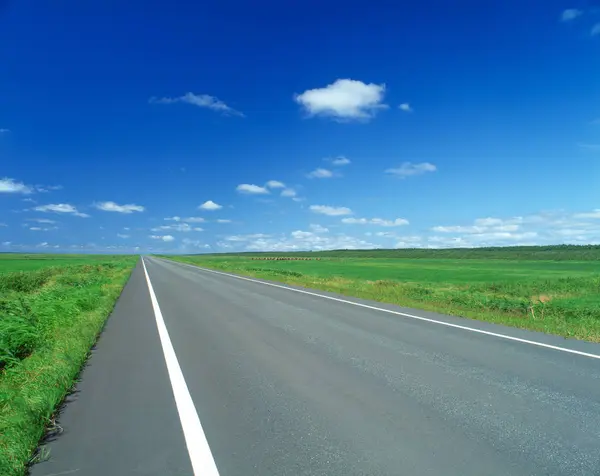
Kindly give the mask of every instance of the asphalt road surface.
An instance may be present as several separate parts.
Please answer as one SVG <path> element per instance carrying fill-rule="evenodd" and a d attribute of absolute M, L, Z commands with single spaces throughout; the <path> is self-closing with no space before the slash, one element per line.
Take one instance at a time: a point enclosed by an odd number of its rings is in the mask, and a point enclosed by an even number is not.
<path fill-rule="evenodd" d="M 317 291 L 312 294 L 148 257 L 138 263 L 114 310 L 77 387 L 58 418 L 64 432 L 47 444 L 50 459 L 32 467 L 32 476 L 82 475 L 223 476 L 319 475 L 328 476 L 404 475 L 413 476 L 600 475 L 600 346 L 446 316 L 354 299 Z"/>

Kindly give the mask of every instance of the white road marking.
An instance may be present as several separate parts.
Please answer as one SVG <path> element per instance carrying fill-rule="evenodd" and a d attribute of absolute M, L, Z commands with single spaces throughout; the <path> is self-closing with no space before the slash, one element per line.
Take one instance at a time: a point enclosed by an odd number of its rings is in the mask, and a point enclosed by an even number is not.
<path fill-rule="evenodd" d="M 155 294 L 143 258 L 141 258 L 154 312 L 159 335 L 169 376 L 190 459 L 193 470 L 195 476 L 219 476 L 218 471 L 194 404 L 190 394 L 173 347 Z"/>
<path fill-rule="evenodd" d="M 194 268 L 203 271 L 261 284 L 299 293 L 348 304 L 360 307 L 405 317 L 413 319 L 481 334 L 532 345 L 587 357 L 596 359 L 600 359 L 600 355 L 589 353 L 567 348 L 515 337 L 507 335 L 446 322 L 424 317 L 406 313 L 355 302 L 309 291 L 292 288 L 287 286 L 270 283 L 246 277 L 214 270 L 184 263 L 169 260 L 170 262 Z"/>

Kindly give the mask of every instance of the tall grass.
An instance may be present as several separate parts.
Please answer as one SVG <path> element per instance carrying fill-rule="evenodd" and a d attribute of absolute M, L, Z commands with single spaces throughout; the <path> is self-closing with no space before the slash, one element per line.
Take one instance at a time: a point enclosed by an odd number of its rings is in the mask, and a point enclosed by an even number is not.
<path fill-rule="evenodd" d="M 15 476 L 24 474 L 30 457 L 58 405 L 71 387 L 117 298 L 137 258 L 133 257 L 119 257 L 102 263 L 44 268 L 35 271 L 0 274 L 0 475 Z"/>

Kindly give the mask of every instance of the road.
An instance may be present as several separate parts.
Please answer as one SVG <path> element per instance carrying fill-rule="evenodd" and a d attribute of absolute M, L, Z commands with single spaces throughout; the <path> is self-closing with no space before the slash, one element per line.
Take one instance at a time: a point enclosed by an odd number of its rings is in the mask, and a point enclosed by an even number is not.
<path fill-rule="evenodd" d="M 113 312 L 78 385 L 59 417 L 63 433 L 48 443 L 49 460 L 32 466 L 32 476 L 81 475 L 221 476 L 322 475 L 327 476 L 402 475 L 484 476 L 499 475 L 600 475 L 600 359 L 600 345 L 576 342 L 556 337 L 350 298 L 332 299 L 333 293 L 309 294 L 145 256 L 136 267 Z"/>

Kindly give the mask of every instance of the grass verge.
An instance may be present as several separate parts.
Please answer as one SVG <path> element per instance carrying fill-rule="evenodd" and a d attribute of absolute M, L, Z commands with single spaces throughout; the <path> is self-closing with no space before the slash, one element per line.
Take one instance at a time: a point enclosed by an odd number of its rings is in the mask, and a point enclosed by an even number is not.
<path fill-rule="evenodd" d="M 257 261 L 255 257 L 237 256 L 164 256 L 170 259 L 209 268 L 372 300 L 479 320 L 600 343 L 600 266 L 594 261 L 544 261 L 449 259 L 358 259 L 284 260 Z"/>
<path fill-rule="evenodd" d="M 71 388 L 131 272 L 138 257 L 119 257 L 101 263 L 72 266 L 49 267 L 34 271 L 0 274 L 0 473 L 4 476 L 20 476 L 26 473 L 28 463 L 56 409 Z"/>

